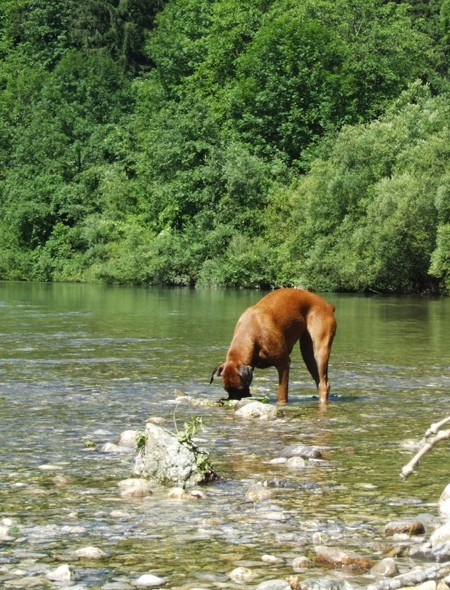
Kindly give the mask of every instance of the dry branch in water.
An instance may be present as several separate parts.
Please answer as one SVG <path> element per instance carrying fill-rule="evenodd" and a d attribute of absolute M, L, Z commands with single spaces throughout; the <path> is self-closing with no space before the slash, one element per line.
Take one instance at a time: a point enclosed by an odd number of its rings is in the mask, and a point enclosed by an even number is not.
<path fill-rule="evenodd" d="M 402 468 L 400 476 L 405 479 L 410 475 L 423 456 L 427 453 L 439 442 L 446 439 L 450 439 L 450 430 L 439 431 L 441 427 L 450 422 L 450 416 L 449 416 L 439 422 L 431 424 L 430 428 L 426 432 L 420 444 L 420 448 L 419 450 L 409 463 Z"/>

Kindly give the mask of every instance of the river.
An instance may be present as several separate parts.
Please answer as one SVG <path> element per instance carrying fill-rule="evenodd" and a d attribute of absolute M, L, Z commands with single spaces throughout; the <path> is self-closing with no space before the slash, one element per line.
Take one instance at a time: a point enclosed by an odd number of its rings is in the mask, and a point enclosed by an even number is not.
<path fill-rule="evenodd" d="M 255 291 L 169 289 L 0 282 L 0 517 L 13 524 L 14 538 L 0 544 L 0 582 L 6 587 L 19 587 L 17 570 L 32 576 L 70 561 L 77 572 L 76 588 L 124 588 L 146 572 L 167 578 L 167 587 L 183 589 L 204 588 L 252 588 L 264 580 L 290 576 L 294 556 L 310 553 L 314 536 L 378 560 L 387 545 L 382 529 L 389 520 L 425 512 L 436 513 L 436 501 L 449 479 L 446 443 L 425 458 L 416 474 L 405 482 L 399 478 L 400 468 L 409 460 L 408 441 L 420 439 L 428 425 L 448 414 L 450 385 L 450 299 L 325 294 L 336 307 L 338 329 L 329 366 L 333 397 L 327 410 L 319 409 L 314 387 L 297 351 L 293 352 L 289 404 L 278 421 L 264 424 L 237 420 L 232 409 L 213 405 L 194 406 L 177 400 L 181 394 L 212 402 L 225 395 L 219 383 L 208 384 L 213 368 L 224 359 L 238 315 L 263 295 Z M 118 483 L 129 476 L 135 454 L 102 453 L 99 449 L 105 442 L 117 442 L 122 430 L 143 430 L 147 417 L 164 417 L 168 428 L 200 415 L 205 427 L 199 436 L 222 480 L 204 489 L 205 498 L 174 502 L 161 490 L 145 500 L 121 499 Z M 324 462 L 291 472 L 273 461 L 285 446 L 300 443 L 324 447 Z M 276 402 L 277 377 L 274 368 L 255 372 L 253 391 Z M 265 482 L 277 489 L 270 501 L 255 504 L 245 499 L 246 490 L 256 482 Z M 99 562 L 73 561 L 73 550 L 90 545 L 100 547 L 108 556 Z M 248 566 L 254 574 L 253 583 L 237 585 L 230 580 L 228 573 L 237 566 Z M 320 575 L 318 567 L 303 576 Z"/>

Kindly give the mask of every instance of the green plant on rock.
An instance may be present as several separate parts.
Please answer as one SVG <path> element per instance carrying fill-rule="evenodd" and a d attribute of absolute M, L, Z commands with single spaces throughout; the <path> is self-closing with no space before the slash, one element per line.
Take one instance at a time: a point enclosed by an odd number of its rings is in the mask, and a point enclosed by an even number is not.
<path fill-rule="evenodd" d="M 136 441 L 137 449 L 140 451 L 144 449 L 148 436 L 148 435 L 147 431 L 141 431 L 136 433 Z"/>
<path fill-rule="evenodd" d="M 203 483 L 206 483 L 215 479 L 217 475 L 214 470 L 210 461 L 208 453 L 199 449 L 192 440 L 197 433 L 203 429 L 203 421 L 201 417 L 195 416 L 188 421 L 184 423 L 184 431 L 177 431 L 177 438 L 178 442 L 188 448 L 194 455 L 197 467 L 203 479 Z"/>

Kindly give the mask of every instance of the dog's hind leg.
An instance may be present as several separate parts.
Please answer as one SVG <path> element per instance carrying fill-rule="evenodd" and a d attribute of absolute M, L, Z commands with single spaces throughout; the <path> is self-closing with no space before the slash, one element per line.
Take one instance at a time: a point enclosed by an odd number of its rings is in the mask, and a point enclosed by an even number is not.
<path fill-rule="evenodd" d="M 302 335 L 300 339 L 300 348 L 303 359 L 306 366 L 309 372 L 313 378 L 315 382 L 317 387 L 319 387 L 319 373 L 316 361 L 314 354 L 313 343 L 310 334 L 305 330 Z"/>
<path fill-rule="evenodd" d="M 330 384 L 328 380 L 328 366 L 332 343 L 334 335 L 334 330 L 331 334 L 324 333 L 318 334 L 312 336 L 307 330 L 302 335 L 300 341 L 300 345 L 302 356 L 307 367 L 316 384 L 318 390 L 320 402 L 324 403 L 328 400 L 330 389 Z"/>

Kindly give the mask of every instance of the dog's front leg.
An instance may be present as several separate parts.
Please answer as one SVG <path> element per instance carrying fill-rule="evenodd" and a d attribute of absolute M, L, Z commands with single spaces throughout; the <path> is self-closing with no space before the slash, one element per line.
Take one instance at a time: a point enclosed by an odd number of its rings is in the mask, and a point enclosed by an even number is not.
<path fill-rule="evenodd" d="M 289 375 L 290 361 L 289 357 L 285 363 L 277 365 L 278 374 L 279 378 L 278 401 L 279 404 L 284 404 L 288 403 L 288 391 Z"/>

